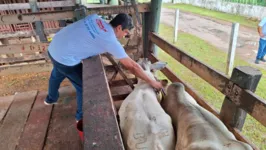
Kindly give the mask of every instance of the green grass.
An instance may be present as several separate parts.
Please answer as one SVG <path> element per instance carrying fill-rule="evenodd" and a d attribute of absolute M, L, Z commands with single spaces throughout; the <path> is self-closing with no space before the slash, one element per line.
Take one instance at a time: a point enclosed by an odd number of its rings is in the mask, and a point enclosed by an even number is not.
<path fill-rule="evenodd" d="M 225 13 L 217 11 L 207 9 L 191 5 L 183 4 L 173 4 L 167 3 L 162 5 L 164 6 L 162 7 L 173 9 L 178 9 L 185 12 L 189 12 L 197 14 L 204 16 L 210 17 L 226 21 L 233 22 L 237 22 L 242 25 L 249 27 L 256 28 L 258 23 L 258 21 L 255 21 L 242 16 Z"/>
<path fill-rule="evenodd" d="M 223 0 L 226 1 L 236 3 L 249 4 L 253 5 L 257 5 L 266 6 L 266 1 L 264 0 Z"/>
<path fill-rule="evenodd" d="M 227 54 L 213 46 L 207 42 L 199 38 L 189 34 L 181 32 L 179 32 L 178 41 L 175 45 L 194 57 L 215 69 L 221 72 L 225 72 Z M 168 62 L 168 66 L 184 81 L 190 85 L 199 93 L 204 97 L 204 99 L 218 110 L 220 110 L 224 97 L 223 95 L 206 82 L 193 73 L 163 51 L 161 49 L 159 52 L 159 58 L 164 61 Z M 266 150 L 266 140 L 266 128 L 258 122 L 252 118 L 248 116 L 246 120 L 245 125 L 243 129 L 243 133 L 256 145 L 262 149 Z M 173 28 L 165 25 L 160 23 L 160 29 L 159 34 L 165 39 L 170 42 L 174 41 L 173 40 Z M 266 99 L 266 81 L 265 74 L 266 76 L 266 71 L 260 69 L 263 74 L 257 89 L 256 94 L 265 99 Z M 250 64 L 236 57 L 235 62 L 235 66 L 251 66 Z M 158 77 L 162 78 L 163 76 L 160 72 Z"/>

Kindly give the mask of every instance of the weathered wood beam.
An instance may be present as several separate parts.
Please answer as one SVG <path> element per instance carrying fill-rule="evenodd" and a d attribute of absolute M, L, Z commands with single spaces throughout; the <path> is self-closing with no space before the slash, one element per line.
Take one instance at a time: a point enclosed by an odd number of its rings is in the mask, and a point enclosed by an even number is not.
<path fill-rule="evenodd" d="M 36 36 L 37 35 L 35 31 L 15 31 L 17 32 L 13 32 L 1 33 L 0 35 L 0 39 L 11 38 L 26 37 Z M 47 35 L 58 32 L 61 28 L 56 28 L 58 29 L 44 29 L 45 36 L 46 35 Z"/>
<path fill-rule="evenodd" d="M 87 59 L 83 61 L 83 120 L 84 142 L 84 149 L 91 149 L 98 150 L 109 149 L 124 150 L 124 147 L 116 116 L 114 108 L 110 91 L 106 77 L 105 71 L 102 63 L 100 55 Z"/>
<path fill-rule="evenodd" d="M 0 54 L 13 54 L 17 53 L 28 54 L 34 54 L 36 52 L 46 52 L 48 50 L 49 42 L 38 42 L 34 43 L 30 43 L 20 44 L 16 44 L 0 45 Z M 125 46 L 124 48 L 128 54 L 130 54 L 136 52 L 136 46 Z"/>
<path fill-rule="evenodd" d="M 0 58 L 0 64 L 13 64 L 26 62 L 30 62 L 42 60 L 45 60 L 45 57 L 41 55 L 29 55 L 31 56 L 16 57 Z"/>
<path fill-rule="evenodd" d="M 30 23 L 38 21 L 58 20 L 72 19 L 74 18 L 74 14 L 73 11 L 54 11 L 52 12 L 42 12 L 36 13 L 22 14 L 10 15 L 6 15 L 0 16 L 0 24 L 9 24 L 26 23 Z M 100 15 L 106 15 L 122 13 L 134 13 L 134 9 L 133 6 L 110 6 L 108 7 L 102 7 L 92 8 L 88 9 L 87 14 L 88 15 L 96 13 Z M 149 11 L 149 4 L 139 4 L 138 7 L 139 12 L 145 12 Z"/>
<path fill-rule="evenodd" d="M 22 64 L 14 65 L 4 66 L 0 66 L 0 75 L 5 75 L 16 74 L 31 73 L 46 72 L 51 71 L 53 66 L 52 65 L 51 63 L 37 63 L 33 64 Z"/>
<path fill-rule="evenodd" d="M 189 85 L 182 80 L 173 72 L 167 67 L 161 70 L 164 75 L 172 82 L 179 82 L 183 84 L 184 86 L 186 91 L 196 100 L 198 104 L 213 114 L 218 118 L 220 119 L 220 115 L 218 111 L 213 108 L 215 107 L 213 107 L 209 104 Z M 246 138 L 241 133 L 238 129 L 234 128 L 233 128 L 225 122 L 224 123 L 231 132 L 235 135 L 236 139 L 249 144 L 250 145 L 251 145 L 254 150 L 258 150 L 258 148 L 251 142 Z M 149 54 L 149 59 L 150 59 L 152 63 L 159 61 L 158 57 L 157 59 L 152 53 L 150 56 Z"/>
<path fill-rule="evenodd" d="M 33 53 L 43 51 L 41 52 L 46 52 L 48 48 L 49 44 L 48 42 L 46 43 L 38 42 L 40 43 L 35 43 L 19 44 L 2 45 L 0 45 L 0 54 L 7 54 L 24 53 Z"/>
<path fill-rule="evenodd" d="M 52 8 L 59 7 L 71 7 L 75 5 L 75 3 L 71 1 L 53 1 L 49 2 L 37 2 L 38 9 L 39 8 L 50 8 L 54 7 Z M 0 11 L 7 10 L 11 10 L 26 9 L 30 9 L 30 4 L 28 3 L 14 3 L 12 4 L 0 4 Z"/>
<path fill-rule="evenodd" d="M 237 107 L 239 107 L 243 109 L 262 124 L 262 125 L 266 126 L 266 101 L 261 98 L 260 98 L 252 92 L 248 90 L 244 89 L 241 88 L 228 79 L 224 74 L 220 73 L 214 69 L 207 65 L 194 58 L 178 48 L 171 44 L 154 33 L 150 33 L 150 40 L 155 44 L 182 64 L 200 77 L 206 81 L 223 94 L 228 97 L 235 103 Z"/>

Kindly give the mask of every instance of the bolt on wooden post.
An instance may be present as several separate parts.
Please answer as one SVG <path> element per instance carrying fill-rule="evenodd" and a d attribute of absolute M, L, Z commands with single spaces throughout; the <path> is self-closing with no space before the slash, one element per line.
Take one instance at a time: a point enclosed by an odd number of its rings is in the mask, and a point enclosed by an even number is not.
<path fill-rule="evenodd" d="M 247 89 L 253 92 L 255 92 L 257 86 L 259 82 L 262 75 L 261 71 L 257 69 L 247 66 L 241 66 L 234 68 L 234 69 L 230 80 L 236 85 L 240 87 L 240 88 Z M 234 102 L 228 97 L 225 97 L 221 110 L 220 115 L 221 119 L 225 122 L 230 124 L 231 126 L 236 128 L 240 130 L 242 130 L 245 121 L 246 115 L 247 113 L 242 109 L 236 106 Z M 229 91 L 234 92 L 233 89 L 232 91 L 234 85 L 230 85 L 229 90 Z M 233 93 L 236 97 L 239 93 L 238 92 Z M 249 107 L 250 107 L 255 104 L 251 103 Z M 244 100 L 248 101 L 248 98 Z"/>

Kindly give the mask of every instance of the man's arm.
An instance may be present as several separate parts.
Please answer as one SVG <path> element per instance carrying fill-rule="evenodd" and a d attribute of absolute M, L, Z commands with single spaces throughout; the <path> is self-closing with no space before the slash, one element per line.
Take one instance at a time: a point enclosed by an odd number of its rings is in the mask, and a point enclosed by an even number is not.
<path fill-rule="evenodd" d="M 258 32 L 260 37 L 264 37 L 264 34 L 262 32 L 262 27 L 260 26 L 258 26 Z"/>
<path fill-rule="evenodd" d="M 262 27 L 266 24 L 266 17 L 264 17 L 258 25 L 258 32 L 260 36 L 260 37 L 264 37 L 265 36 L 262 31 Z"/>
<path fill-rule="evenodd" d="M 131 73 L 135 75 L 139 78 L 140 78 L 145 81 L 152 86 L 157 89 L 161 89 L 162 88 L 162 84 L 159 82 L 153 80 L 145 74 L 143 70 L 136 62 L 131 59 L 132 58 L 127 57 L 127 58 L 120 59 L 121 64 L 129 70 L 130 70 Z"/>

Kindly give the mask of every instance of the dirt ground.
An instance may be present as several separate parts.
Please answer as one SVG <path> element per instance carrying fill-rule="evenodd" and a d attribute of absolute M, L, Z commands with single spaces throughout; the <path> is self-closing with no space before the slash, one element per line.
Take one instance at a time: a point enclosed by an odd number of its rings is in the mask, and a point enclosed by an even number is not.
<path fill-rule="evenodd" d="M 42 73 L 38 73 L 24 74 L 12 75 L 4 76 L 0 76 L 0 96 L 4 96 L 16 94 L 14 93 L 18 92 L 23 92 L 32 90 L 36 90 L 43 91 L 43 90 L 47 91 L 48 87 L 48 83 L 50 74 L 50 72 L 44 72 Z M 71 85 L 71 84 L 68 80 L 64 80 L 61 85 L 62 86 L 64 86 Z"/>
<path fill-rule="evenodd" d="M 226 52 L 228 51 L 229 44 L 232 24 L 229 22 L 224 21 L 194 14 L 185 12 L 180 12 L 179 23 L 179 30 L 196 36 L 206 41 L 220 49 Z M 254 64 L 257 53 L 259 37 L 256 29 L 245 27 L 240 25 L 239 31 L 236 51 L 236 55 L 239 56 L 248 62 Z M 162 8 L 161 15 L 161 22 L 167 25 L 174 26 L 175 10 L 171 9 Z M 266 69 L 266 64 L 261 63 L 258 66 Z"/>

